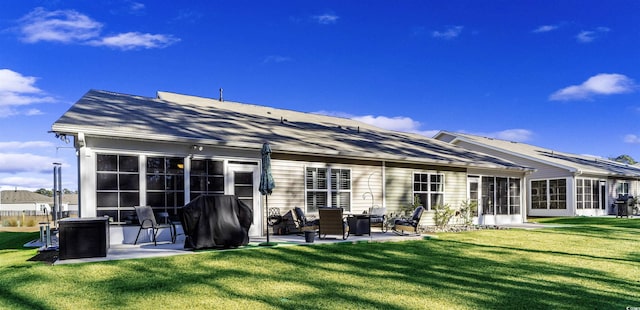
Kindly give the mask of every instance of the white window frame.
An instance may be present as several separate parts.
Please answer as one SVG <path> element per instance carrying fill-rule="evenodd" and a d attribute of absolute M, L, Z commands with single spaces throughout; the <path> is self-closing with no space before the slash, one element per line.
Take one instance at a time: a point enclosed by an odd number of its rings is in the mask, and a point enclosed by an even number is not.
<path fill-rule="evenodd" d="M 432 210 L 434 206 L 434 202 L 432 200 L 432 195 L 442 195 L 442 201 L 444 204 L 445 198 L 445 175 L 442 173 L 437 173 L 421 171 L 414 171 L 412 175 L 412 202 L 416 195 L 426 195 L 427 201 L 421 201 L 421 205 L 425 207 L 426 210 Z M 416 175 L 427 175 L 427 183 L 421 182 L 419 183 L 428 185 L 426 191 L 421 190 L 415 191 L 416 180 Z M 432 176 L 437 176 L 441 179 L 436 183 L 442 185 L 438 188 L 441 190 L 432 190 Z"/>
<path fill-rule="evenodd" d="M 335 168 L 323 166 L 304 166 L 305 208 L 305 213 L 317 213 L 317 208 L 320 207 L 336 206 L 341 203 L 338 198 L 334 199 L 334 193 L 336 198 L 341 193 L 348 193 L 348 200 L 347 204 L 342 206 L 345 212 L 351 212 L 352 202 L 352 169 L 336 167 Z M 322 193 L 326 193 L 326 206 L 321 206 L 317 205 L 313 208 L 309 208 L 308 194 L 309 192 Z M 348 188 L 341 188 L 340 183 L 340 171 L 348 171 L 349 178 L 348 183 Z M 325 187 L 318 188 L 317 171 L 324 170 L 325 172 Z M 307 173 L 309 169 L 314 169 L 315 171 L 312 182 L 313 186 L 309 189 L 308 184 Z M 333 177 L 335 171 L 339 177 Z"/>
<path fill-rule="evenodd" d="M 576 178 L 576 209 L 601 209 L 600 202 L 601 204 L 602 197 L 600 197 L 601 193 L 601 183 L 603 180 L 592 178 Z M 590 186 L 587 186 L 586 183 L 590 183 Z M 586 189 L 590 190 L 587 194 Z"/>
<path fill-rule="evenodd" d="M 616 198 L 620 196 L 621 195 L 629 195 L 631 186 L 630 182 L 626 180 L 618 180 L 616 183 L 615 191 L 616 195 Z"/>
<path fill-rule="evenodd" d="M 568 189 L 567 187 L 570 182 L 565 178 L 552 178 L 548 179 L 544 179 L 530 180 L 529 185 L 530 197 L 532 197 L 531 206 L 531 210 L 567 210 L 569 206 L 568 205 L 569 200 Z M 552 199 L 551 195 L 559 195 L 552 192 L 551 185 L 551 181 L 559 181 L 563 179 L 565 183 L 564 202 L 564 208 L 551 208 Z M 533 182 L 546 182 L 546 193 L 544 193 L 544 196 L 546 204 L 546 208 L 533 208 L 533 194 L 532 192 L 534 188 L 533 186 Z M 563 200 L 553 200 L 556 202 L 559 202 Z"/>

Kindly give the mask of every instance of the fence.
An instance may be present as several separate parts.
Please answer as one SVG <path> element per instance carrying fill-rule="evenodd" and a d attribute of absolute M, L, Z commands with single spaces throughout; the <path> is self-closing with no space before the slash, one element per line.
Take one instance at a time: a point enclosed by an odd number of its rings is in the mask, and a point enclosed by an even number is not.
<path fill-rule="evenodd" d="M 0 213 L 0 226 L 14 227 L 17 226 L 28 226 L 26 227 L 36 226 L 40 222 L 48 221 L 53 220 L 51 213 L 39 211 L 31 210 L 20 211 L 14 210 L 2 210 Z M 62 211 L 62 218 L 71 217 L 78 217 L 77 211 Z"/>

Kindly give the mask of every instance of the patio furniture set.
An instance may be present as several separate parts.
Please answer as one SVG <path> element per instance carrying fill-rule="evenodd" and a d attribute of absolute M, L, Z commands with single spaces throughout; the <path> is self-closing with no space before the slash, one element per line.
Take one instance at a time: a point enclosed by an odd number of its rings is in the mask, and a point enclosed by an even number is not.
<path fill-rule="evenodd" d="M 371 235 L 372 228 L 379 228 L 381 233 L 386 233 L 391 229 L 395 234 L 403 235 L 409 233 L 420 234 L 419 224 L 424 208 L 419 205 L 410 217 L 397 217 L 391 218 L 386 215 L 386 208 L 372 208 L 361 214 L 346 212 L 341 208 L 318 208 L 318 219 L 306 217 L 301 208 L 296 207 L 290 212 L 291 218 L 296 230 L 289 233 L 303 234 L 306 242 L 311 243 L 316 238 L 325 239 L 329 236 L 336 236 L 345 240 L 351 235 Z M 157 233 L 162 228 L 169 228 L 171 235 L 171 243 L 176 243 L 176 223 L 162 223 L 157 221 L 150 207 L 136 207 L 136 211 L 140 225 L 135 243 L 137 244 L 140 232 L 144 230 L 151 230 L 151 241 L 157 245 Z M 268 224 L 275 231 L 276 226 L 287 222 L 288 218 L 279 214 L 279 208 L 270 208 L 268 216 Z M 195 230 L 186 227 L 185 232 L 189 240 L 190 231 Z M 205 245 L 209 246 L 213 244 L 220 245 L 212 241 Z M 194 226 L 191 222 L 186 226 Z M 191 236 L 193 240 L 199 236 Z"/>
<path fill-rule="evenodd" d="M 386 214 L 386 208 L 370 208 L 368 213 L 356 214 L 344 212 L 342 208 L 318 208 L 318 219 L 308 219 L 300 207 L 295 207 L 292 213 L 294 222 L 298 233 L 304 233 L 307 242 L 313 242 L 313 237 L 317 234 L 320 239 L 325 239 L 327 235 L 335 235 L 340 236 L 344 241 L 348 238 L 350 234 L 357 235 L 371 234 L 371 227 L 379 227 L 381 232 L 386 233 L 389 229 L 398 234 L 402 235 L 406 232 L 411 232 L 419 235 L 419 224 L 424 208 L 419 205 L 414 211 L 411 217 L 388 218 Z"/>

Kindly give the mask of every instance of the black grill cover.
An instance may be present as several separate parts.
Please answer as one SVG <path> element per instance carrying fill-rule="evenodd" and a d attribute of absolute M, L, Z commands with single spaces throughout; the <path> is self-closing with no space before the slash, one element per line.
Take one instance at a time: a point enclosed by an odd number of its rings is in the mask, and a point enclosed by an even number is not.
<path fill-rule="evenodd" d="M 186 237 L 185 244 L 185 248 L 201 249 L 206 248 L 227 248 L 247 245 L 249 241 L 248 232 L 252 222 L 252 209 L 234 195 L 201 195 L 185 205 L 182 211 L 181 221 Z"/>

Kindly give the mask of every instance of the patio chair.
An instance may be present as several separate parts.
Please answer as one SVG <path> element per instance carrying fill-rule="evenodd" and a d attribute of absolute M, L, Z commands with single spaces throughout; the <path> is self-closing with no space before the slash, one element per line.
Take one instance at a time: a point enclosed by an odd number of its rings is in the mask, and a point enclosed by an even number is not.
<path fill-rule="evenodd" d="M 318 230 L 318 226 L 319 222 L 318 220 L 309 220 L 305 215 L 301 208 L 295 207 L 292 213 L 292 215 L 296 228 L 299 232 L 310 231 L 314 231 Z"/>
<path fill-rule="evenodd" d="M 326 235 L 340 235 L 344 241 L 349 237 L 349 230 L 348 225 L 343 216 L 343 208 L 319 208 L 319 235 L 320 239 L 326 238 Z"/>
<path fill-rule="evenodd" d="M 407 219 L 398 219 L 394 220 L 393 231 L 400 234 L 404 235 L 404 231 L 411 231 L 415 233 L 415 234 L 419 234 L 419 225 L 421 217 L 424 211 L 424 207 L 418 206 L 414 211 L 411 217 Z"/>
<path fill-rule="evenodd" d="M 134 246 L 137 242 L 142 229 L 152 229 L 152 234 L 151 236 L 155 246 L 157 244 L 157 234 L 161 228 L 169 228 L 172 243 L 175 243 L 176 239 L 175 231 L 176 230 L 172 223 L 164 224 L 159 224 L 156 220 L 155 216 L 151 207 L 149 206 L 135 206 L 134 208 L 136 212 L 140 226 L 138 233 L 134 242 Z"/>
<path fill-rule="evenodd" d="M 378 207 L 373 207 L 369 209 L 370 221 L 370 227 L 380 227 L 382 232 L 386 232 L 388 231 L 387 218 L 385 214 L 386 212 L 386 208 Z"/>

